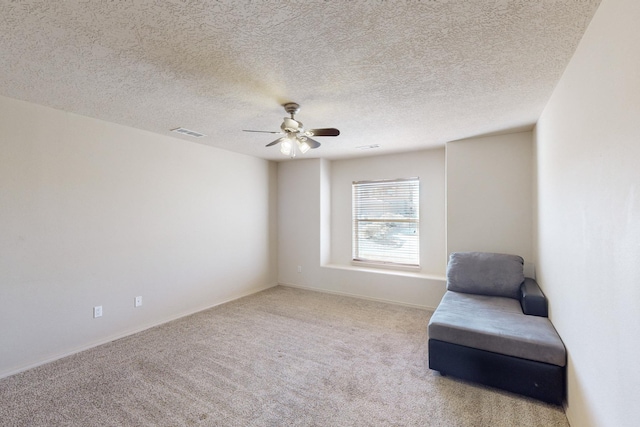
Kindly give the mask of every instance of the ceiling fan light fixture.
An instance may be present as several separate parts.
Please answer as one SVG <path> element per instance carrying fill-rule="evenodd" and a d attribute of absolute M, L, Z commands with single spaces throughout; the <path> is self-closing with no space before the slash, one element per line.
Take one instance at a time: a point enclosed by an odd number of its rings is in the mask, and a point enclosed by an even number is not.
<path fill-rule="evenodd" d="M 304 154 L 311 148 L 309 144 L 306 141 L 306 137 L 305 140 L 298 139 L 298 147 L 300 150 L 302 154 Z"/>
<path fill-rule="evenodd" d="M 280 145 L 280 152 L 284 155 L 289 156 L 291 155 L 293 150 L 293 146 L 290 141 L 289 138 L 284 138 Z"/>

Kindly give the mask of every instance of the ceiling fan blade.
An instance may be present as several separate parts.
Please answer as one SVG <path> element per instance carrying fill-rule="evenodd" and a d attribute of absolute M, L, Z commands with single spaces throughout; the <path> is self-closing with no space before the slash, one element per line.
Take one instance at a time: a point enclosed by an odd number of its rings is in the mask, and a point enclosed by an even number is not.
<path fill-rule="evenodd" d="M 274 141 L 266 145 L 266 147 L 269 147 L 277 144 L 281 142 L 286 139 L 287 139 L 286 135 L 285 137 L 281 137 Z"/>
<path fill-rule="evenodd" d="M 336 136 L 340 135 L 340 131 L 338 129 L 334 128 L 321 128 L 319 129 L 313 129 L 306 131 L 306 135 L 307 134 L 311 136 Z"/>
<path fill-rule="evenodd" d="M 252 130 L 244 130 L 242 131 L 249 132 L 264 133 L 277 134 L 281 134 L 284 132 L 278 131 L 270 131 Z"/>
<path fill-rule="evenodd" d="M 300 139 L 308 144 L 311 149 L 313 149 L 317 148 L 321 145 L 319 142 L 308 137 L 302 137 L 305 139 L 300 138 Z"/>

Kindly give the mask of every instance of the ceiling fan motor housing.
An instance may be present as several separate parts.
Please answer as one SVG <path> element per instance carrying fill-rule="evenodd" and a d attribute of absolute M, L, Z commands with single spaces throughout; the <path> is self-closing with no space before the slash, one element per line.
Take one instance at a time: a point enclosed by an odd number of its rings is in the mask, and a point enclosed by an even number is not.
<path fill-rule="evenodd" d="M 283 122 L 281 125 L 281 129 L 284 131 L 288 133 L 297 133 L 303 130 L 303 125 L 302 123 L 295 120 L 294 119 L 285 117 Z"/>

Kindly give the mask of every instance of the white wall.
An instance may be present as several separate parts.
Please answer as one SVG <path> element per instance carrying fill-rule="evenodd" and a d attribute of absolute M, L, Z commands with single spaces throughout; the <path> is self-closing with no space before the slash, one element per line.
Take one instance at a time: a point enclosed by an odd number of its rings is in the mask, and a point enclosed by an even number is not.
<path fill-rule="evenodd" d="M 435 309 L 444 292 L 444 273 L 446 268 L 444 211 L 444 149 L 436 149 L 405 154 L 369 157 L 358 159 L 329 161 L 312 159 L 281 162 L 278 167 L 279 245 L 279 282 L 283 284 Z M 418 175 L 421 179 L 421 270 L 417 272 L 401 272 L 378 269 L 367 269 L 351 266 L 351 184 L 355 180 L 395 178 Z M 299 274 L 298 265 L 302 270 Z"/>
<path fill-rule="evenodd" d="M 576 427 L 637 426 L 640 419 L 640 274 L 640 46 L 638 35 L 640 4 L 637 0 L 603 0 L 537 125 L 536 138 L 538 204 L 537 209 L 538 222 L 536 248 L 538 279 L 550 300 L 551 317 L 568 350 L 568 396 L 567 415 L 571 424 Z"/>
<path fill-rule="evenodd" d="M 353 181 L 420 177 L 420 271 L 425 274 L 444 275 L 446 264 L 445 248 L 444 169 L 444 148 L 402 154 L 368 157 L 356 159 L 332 161 L 331 179 L 331 264 L 351 265 L 352 255 L 352 185 Z"/>
<path fill-rule="evenodd" d="M 532 276 L 532 211 L 533 207 L 532 182 L 532 132 L 521 132 L 502 135 L 481 137 L 451 142 L 446 144 L 447 178 L 447 253 L 462 251 L 480 251 L 517 254 L 525 259 L 528 276 Z"/>
<path fill-rule="evenodd" d="M 298 159 L 278 163 L 278 281 L 282 283 L 295 284 L 302 286 L 309 286 L 315 283 L 320 275 L 321 253 L 321 187 L 321 177 L 322 165 L 325 160 L 315 159 Z M 302 268 L 302 273 L 297 272 L 298 265 Z"/>
<path fill-rule="evenodd" d="M 0 98 L 0 285 L 0 377 L 61 356 L 276 284 L 276 214 L 276 164 L 262 160 L 5 98 Z M 104 317 L 92 319 L 92 307 L 103 305 Z M 143 307 L 134 308 L 134 296 L 143 295 Z"/>

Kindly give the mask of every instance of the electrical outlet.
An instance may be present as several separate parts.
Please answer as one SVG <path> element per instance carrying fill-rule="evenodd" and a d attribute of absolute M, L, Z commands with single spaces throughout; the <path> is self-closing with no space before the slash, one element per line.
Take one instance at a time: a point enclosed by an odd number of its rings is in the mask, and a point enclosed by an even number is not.
<path fill-rule="evenodd" d="M 93 317 L 95 318 L 102 317 L 102 306 L 95 306 L 93 309 Z"/>
<path fill-rule="evenodd" d="M 300 273 L 302 273 L 302 266 L 298 266 L 297 268 L 297 272 Z"/>
<path fill-rule="evenodd" d="M 136 307 L 140 307 L 142 304 L 142 296 L 137 296 L 136 298 L 135 296 L 134 305 Z"/>

